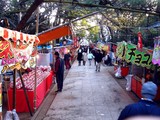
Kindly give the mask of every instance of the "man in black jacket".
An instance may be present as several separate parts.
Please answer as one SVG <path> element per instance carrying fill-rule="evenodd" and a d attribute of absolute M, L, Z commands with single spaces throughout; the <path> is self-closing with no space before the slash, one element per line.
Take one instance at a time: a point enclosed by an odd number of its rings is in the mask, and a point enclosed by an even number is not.
<path fill-rule="evenodd" d="M 55 60 L 55 71 L 54 71 L 56 75 L 57 89 L 56 93 L 57 92 L 61 92 L 63 88 L 63 84 L 64 74 L 64 60 L 61 58 L 60 57 L 58 52 L 55 52 L 54 56 L 55 55 L 56 62 Z"/>
<path fill-rule="evenodd" d="M 100 72 L 100 68 L 103 56 L 100 50 L 97 50 L 97 52 L 95 54 L 96 67 L 96 71 Z"/>
<path fill-rule="evenodd" d="M 152 83 L 154 82 L 149 81 L 149 82 L 144 83 L 141 90 L 141 93 L 143 97 L 139 102 L 126 106 L 122 111 L 118 119 L 119 120 L 125 120 L 127 118 L 131 118 L 137 116 L 156 116 L 160 117 L 160 109 L 157 105 L 153 100 L 155 97 L 157 93 L 157 88 L 156 84 Z"/>

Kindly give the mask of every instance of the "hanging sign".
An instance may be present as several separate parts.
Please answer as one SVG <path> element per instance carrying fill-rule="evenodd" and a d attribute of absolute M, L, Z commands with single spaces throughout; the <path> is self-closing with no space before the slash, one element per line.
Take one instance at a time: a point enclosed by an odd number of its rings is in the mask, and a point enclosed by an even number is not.
<path fill-rule="evenodd" d="M 73 42 L 75 49 L 77 47 L 77 43 L 78 41 L 77 37 L 75 37 L 73 38 L 74 44 Z"/>
<path fill-rule="evenodd" d="M 5 28 L 0 27 L 0 60 L 1 62 L 0 66 L 4 68 L 2 70 L 1 72 L 3 73 L 9 70 L 19 69 L 21 68 L 34 67 L 35 65 L 35 59 L 31 57 L 37 56 L 35 54 L 38 52 L 34 51 L 34 49 L 35 46 L 38 45 L 39 41 L 38 37 L 34 35 L 25 34 L 17 31 L 12 30 Z M 29 63 L 29 65 L 26 64 Z"/>
<path fill-rule="evenodd" d="M 2 38 L 0 38 L 0 59 L 3 58 L 9 58 L 9 59 L 13 58 L 13 52 L 12 54 L 10 43 Z"/>
<path fill-rule="evenodd" d="M 158 38 L 155 38 L 154 45 L 153 55 L 152 60 L 153 64 L 158 64 L 160 67 L 160 37 L 156 37 Z"/>
<path fill-rule="evenodd" d="M 12 65 L 5 65 L 2 70 L 1 73 L 4 73 L 9 70 L 14 70 L 15 69 L 20 70 L 21 68 L 21 63 L 17 62 L 16 64 Z"/>
<path fill-rule="evenodd" d="M 119 42 L 116 50 L 116 56 L 119 56 L 117 57 L 123 60 L 125 60 L 126 47 L 127 43 L 123 41 L 124 42 Z"/>
<path fill-rule="evenodd" d="M 150 69 L 151 68 L 153 68 L 152 59 L 152 55 L 144 52 L 142 52 L 138 50 L 137 50 L 136 46 L 132 44 L 128 44 L 124 42 L 120 43 L 119 42 L 116 52 L 116 56 L 117 54 L 118 58 L 125 60 L 127 62 L 132 62 L 130 63 L 135 64 L 139 66 L 146 67 Z"/>
<path fill-rule="evenodd" d="M 138 32 L 138 40 L 137 49 L 140 49 L 141 50 L 143 45 L 142 44 L 142 36 L 141 32 Z"/>
<path fill-rule="evenodd" d="M 127 62 L 130 62 L 139 66 L 150 68 L 153 66 L 151 60 L 152 62 L 152 55 L 148 54 L 149 53 L 142 52 L 136 49 L 136 46 L 129 44 L 127 44 L 127 47 L 125 59 Z"/>

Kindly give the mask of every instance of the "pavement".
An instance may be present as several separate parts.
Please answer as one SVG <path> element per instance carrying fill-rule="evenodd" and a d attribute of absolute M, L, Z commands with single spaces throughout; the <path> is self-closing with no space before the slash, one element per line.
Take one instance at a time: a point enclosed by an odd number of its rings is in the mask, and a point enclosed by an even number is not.
<path fill-rule="evenodd" d="M 113 66 L 101 66 L 101 71 L 96 73 L 95 68 L 96 67 L 92 64 L 90 67 L 87 62 L 86 66 L 78 66 L 78 62 L 76 60 L 73 64 L 71 69 L 69 70 L 67 75 L 64 81 L 64 86 L 63 91 L 56 94 L 54 91 L 56 90 L 56 86 L 55 84 L 48 96 L 51 96 L 45 99 L 41 106 L 31 119 L 34 120 L 117 120 L 120 113 L 123 108 L 127 105 L 135 102 L 138 99 L 134 99 L 132 98 L 137 98 L 133 95 L 129 95 L 132 93 L 127 91 L 119 84 L 120 80 L 116 79 L 112 73 L 111 75 L 111 70 L 113 74 Z M 46 105 L 44 103 L 48 101 L 49 100 L 51 101 L 47 108 L 43 107 Z M 126 83 L 125 79 L 123 79 L 123 84 L 124 82 Z"/>

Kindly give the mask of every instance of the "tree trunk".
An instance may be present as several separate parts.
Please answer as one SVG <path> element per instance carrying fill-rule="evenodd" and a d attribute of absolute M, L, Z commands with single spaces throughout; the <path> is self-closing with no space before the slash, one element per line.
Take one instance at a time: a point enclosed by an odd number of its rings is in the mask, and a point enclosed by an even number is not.
<path fill-rule="evenodd" d="M 43 1 L 44 0 L 35 0 L 33 4 L 31 6 L 23 17 L 19 24 L 17 26 L 16 30 L 18 31 L 22 30 L 25 26 L 26 23 L 32 14 Z"/>
<path fill-rule="evenodd" d="M 156 12 L 160 13 L 160 0 L 158 0 Z"/>

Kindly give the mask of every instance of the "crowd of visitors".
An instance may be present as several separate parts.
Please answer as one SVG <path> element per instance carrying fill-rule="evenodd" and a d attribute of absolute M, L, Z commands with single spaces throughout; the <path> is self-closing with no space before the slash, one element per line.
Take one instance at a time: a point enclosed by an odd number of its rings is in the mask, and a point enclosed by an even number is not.
<path fill-rule="evenodd" d="M 156 104 L 154 101 L 154 99 L 157 93 L 157 88 L 156 84 L 149 80 L 143 84 L 141 91 L 141 93 L 143 97 L 139 102 L 132 104 L 126 106 L 121 112 L 119 116 L 118 120 L 123 120 L 132 118 L 137 117 L 142 117 L 142 119 L 147 116 L 154 117 L 160 117 L 160 109 Z M 99 49 L 95 49 L 89 50 L 88 47 L 83 47 L 81 46 L 78 50 L 77 55 L 78 65 L 81 66 L 81 62 L 83 61 L 83 64 L 85 67 L 87 59 L 89 62 L 89 66 L 91 66 L 92 62 L 93 58 L 94 59 L 97 73 L 98 72 L 100 72 L 101 64 L 103 63 L 106 65 L 113 65 L 116 59 L 113 51 L 108 52 L 108 53 L 103 51 Z M 69 53 L 67 53 L 64 55 L 64 59 L 60 58 L 60 56 L 58 52 L 55 52 L 55 70 L 57 85 L 57 91 L 55 92 L 61 92 L 63 88 L 63 84 L 64 68 L 64 64 L 65 62 L 66 69 L 70 69 L 71 66 L 69 60 L 70 62 L 70 57 L 71 57 Z M 150 78 L 149 76 L 148 79 Z"/>
<path fill-rule="evenodd" d="M 92 62 L 93 59 L 94 61 L 94 63 L 96 67 L 96 70 L 94 71 L 100 72 L 100 70 L 101 64 L 109 66 L 112 66 L 116 60 L 115 56 L 113 51 L 107 51 L 109 52 L 96 48 L 91 49 L 86 46 L 80 46 L 80 47 L 77 52 L 77 55 L 78 65 L 81 66 L 81 62 L 83 62 L 84 67 L 86 64 L 87 59 L 89 62 L 89 66 L 91 66 Z"/>

